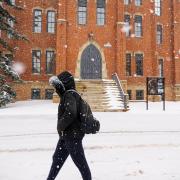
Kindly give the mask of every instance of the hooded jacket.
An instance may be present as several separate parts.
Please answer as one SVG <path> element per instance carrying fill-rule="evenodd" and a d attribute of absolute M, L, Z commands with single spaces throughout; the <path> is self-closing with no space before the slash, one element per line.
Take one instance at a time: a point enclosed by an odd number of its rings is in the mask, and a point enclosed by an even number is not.
<path fill-rule="evenodd" d="M 58 78 L 62 83 L 56 90 L 57 94 L 59 95 L 61 99 L 60 103 L 58 107 L 58 117 L 57 130 L 60 136 L 72 138 L 81 138 L 85 135 L 84 134 L 80 129 L 80 121 L 78 113 L 78 105 L 80 101 L 80 96 L 76 93 L 72 91 L 67 91 L 70 90 L 76 90 L 75 86 L 75 82 L 73 77 L 69 72 L 65 71 L 63 72 L 57 76 Z"/>

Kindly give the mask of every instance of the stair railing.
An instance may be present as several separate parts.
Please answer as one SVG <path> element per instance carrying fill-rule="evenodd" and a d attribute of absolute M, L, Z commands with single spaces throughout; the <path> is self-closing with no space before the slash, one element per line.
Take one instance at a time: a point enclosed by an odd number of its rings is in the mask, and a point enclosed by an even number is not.
<path fill-rule="evenodd" d="M 120 95 L 121 98 L 123 102 L 124 110 L 127 111 L 128 109 L 128 100 L 129 102 L 128 94 L 125 93 L 123 89 L 122 85 L 117 74 L 118 73 L 114 73 L 113 75 L 112 73 L 112 78 L 116 83 L 117 84 Z"/>

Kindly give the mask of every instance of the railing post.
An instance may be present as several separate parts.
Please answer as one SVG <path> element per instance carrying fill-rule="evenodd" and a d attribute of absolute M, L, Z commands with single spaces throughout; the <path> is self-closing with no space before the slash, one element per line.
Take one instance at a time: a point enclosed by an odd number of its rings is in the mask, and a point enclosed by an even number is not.
<path fill-rule="evenodd" d="M 117 73 L 114 73 L 112 76 L 112 78 L 116 83 L 118 86 L 119 92 L 121 97 L 123 101 L 124 111 L 127 111 L 128 109 L 128 100 L 129 102 L 128 98 L 128 94 L 125 93 L 123 89 L 120 81 L 118 77 Z"/>
<path fill-rule="evenodd" d="M 123 98 L 124 96 L 123 102 L 124 100 L 124 110 L 127 111 L 128 107 L 128 100 L 129 102 L 128 94 L 124 94 Z"/>

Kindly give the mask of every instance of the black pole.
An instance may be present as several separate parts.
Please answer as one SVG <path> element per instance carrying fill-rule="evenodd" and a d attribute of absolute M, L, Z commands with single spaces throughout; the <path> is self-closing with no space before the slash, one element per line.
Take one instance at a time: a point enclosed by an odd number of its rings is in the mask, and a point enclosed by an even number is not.
<path fill-rule="evenodd" d="M 163 97 L 163 109 L 165 112 L 165 78 L 163 78 L 163 84 L 164 88 Z"/>
<path fill-rule="evenodd" d="M 148 110 L 148 76 L 146 79 L 146 110 Z"/>

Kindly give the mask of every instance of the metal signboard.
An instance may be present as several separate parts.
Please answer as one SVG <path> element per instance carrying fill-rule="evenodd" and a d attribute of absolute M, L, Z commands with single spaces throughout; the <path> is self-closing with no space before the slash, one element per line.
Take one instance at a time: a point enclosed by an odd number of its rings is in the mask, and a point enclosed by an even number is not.
<path fill-rule="evenodd" d="M 147 94 L 146 97 L 147 111 L 148 109 L 148 96 L 151 95 L 161 95 L 163 102 L 163 110 L 165 110 L 165 78 L 163 77 L 147 77 L 146 84 L 147 89 L 146 90 Z"/>

